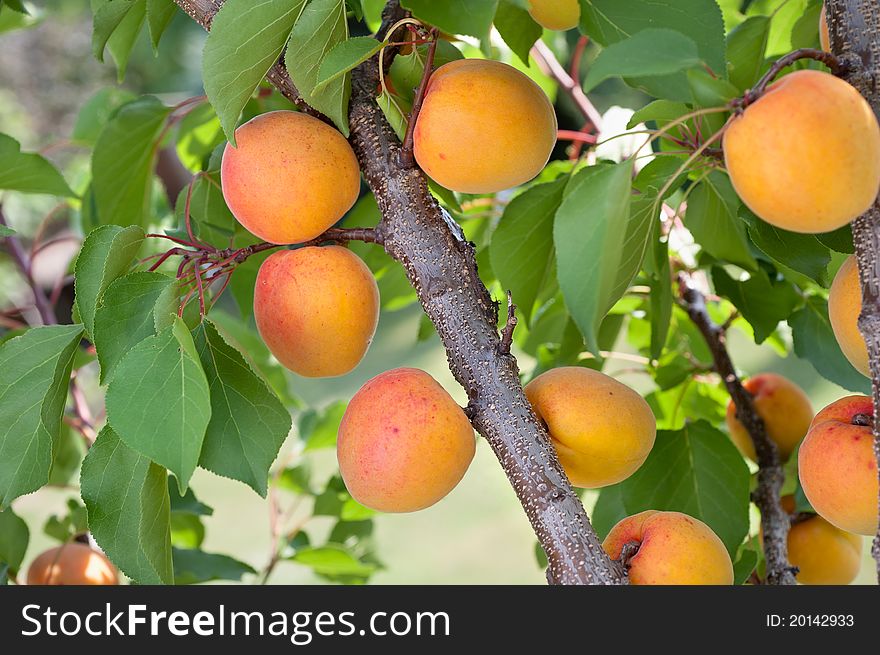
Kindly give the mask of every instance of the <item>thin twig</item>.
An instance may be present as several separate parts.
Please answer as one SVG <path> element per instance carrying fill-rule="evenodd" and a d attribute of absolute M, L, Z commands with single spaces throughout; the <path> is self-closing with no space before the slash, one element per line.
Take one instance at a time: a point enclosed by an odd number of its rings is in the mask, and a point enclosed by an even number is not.
<path fill-rule="evenodd" d="M 575 81 L 560 63 L 550 48 L 540 38 L 532 49 L 531 53 L 542 70 L 556 81 L 571 98 L 582 115 L 594 125 L 596 132 L 601 132 L 602 126 L 602 119 L 601 115 L 584 92 L 579 82 Z"/>
<path fill-rule="evenodd" d="M 415 125 L 419 116 L 433 69 L 433 65 L 437 44 L 439 38 L 437 30 L 432 28 L 430 32 L 431 40 L 427 53 L 423 75 L 416 93 L 399 157 L 402 167 L 411 168 L 415 165 L 413 150 L 414 146 L 414 135 Z"/>

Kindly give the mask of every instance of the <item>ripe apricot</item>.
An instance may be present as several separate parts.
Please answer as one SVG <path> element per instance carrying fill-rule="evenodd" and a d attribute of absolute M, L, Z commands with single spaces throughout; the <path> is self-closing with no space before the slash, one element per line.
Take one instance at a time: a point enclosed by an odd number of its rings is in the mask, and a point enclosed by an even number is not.
<path fill-rule="evenodd" d="M 302 243 L 320 235 L 340 219 L 357 200 L 360 188 L 360 176 L 358 164 L 352 148 L 341 133 L 316 118 L 295 111 L 274 111 L 257 116 L 238 128 L 235 133 L 236 146 L 227 145 L 222 159 L 221 176 L 223 195 L 230 210 L 243 227 L 261 239 L 278 244 Z"/>
<path fill-rule="evenodd" d="M 733 566 L 727 550 L 721 540 L 705 523 L 685 514 L 677 512 L 648 510 L 624 519 L 615 525 L 604 540 L 603 547 L 611 559 L 619 559 L 624 545 L 634 543 L 638 545 L 638 551 L 628 562 L 628 575 L 630 583 L 636 585 L 729 585 L 733 583 Z"/>
<path fill-rule="evenodd" d="M 807 499 L 819 515 L 841 530 L 870 536 L 876 532 L 878 521 L 878 489 L 877 466 L 873 450 L 873 405 L 870 397 L 856 395 L 843 398 L 829 405 L 817 414 L 806 437 L 800 447 L 798 455 L 798 470 L 800 482 Z"/>
<path fill-rule="evenodd" d="M 785 460 L 790 456 L 809 429 L 813 416 L 813 410 L 809 399 L 800 387 L 782 376 L 771 373 L 762 373 L 747 380 L 742 384 L 753 397 L 756 411 L 763 421 L 769 438 L 776 444 L 781 460 Z M 736 417 L 736 408 L 732 400 L 727 407 L 726 423 L 732 440 L 743 455 L 754 461 L 757 460 L 753 441 L 747 430 Z"/>
<path fill-rule="evenodd" d="M 866 344 L 858 326 L 858 319 L 862 306 L 862 297 L 856 257 L 851 255 L 843 263 L 836 274 L 829 292 L 828 303 L 829 317 L 834 334 L 842 352 L 854 367 L 863 374 L 870 377 L 869 357 Z"/>
<path fill-rule="evenodd" d="M 650 407 L 639 394 L 616 380 L 595 370 L 581 367 L 561 367 L 544 372 L 524 387 L 526 395 L 539 419 L 544 420 L 561 464 L 574 487 L 598 488 L 619 482 L 627 478 L 643 464 L 654 443 L 656 432 L 656 421 Z"/>
<path fill-rule="evenodd" d="M 379 310 L 379 291 L 371 271 L 355 254 L 340 246 L 302 248 L 276 252 L 264 261 L 257 276 L 254 298 L 254 316 L 260 334 L 269 349 L 282 365 L 299 374 L 308 377 L 328 377 L 342 375 L 354 369 L 366 353 L 377 326 Z"/>
<path fill-rule="evenodd" d="M 553 106 L 540 87 L 520 71 L 504 63 L 489 60 L 463 59 L 444 64 L 431 76 L 414 132 L 414 155 L 419 165 L 432 179 L 451 190 L 466 193 L 492 193 L 519 185 L 535 177 L 546 164 L 556 141 L 557 123 Z"/>
<path fill-rule="evenodd" d="M 381 374 L 368 381 L 353 397 L 345 412 L 338 431 L 337 452 L 340 473 L 352 497 L 363 505 L 384 512 L 411 512 L 429 507 L 444 497 L 460 482 L 475 454 L 475 440 L 472 427 L 463 411 L 446 391 L 426 372 L 411 368 L 399 368 Z"/>
<path fill-rule="evenodd" d="M 32 563 L 28 571 L 27 585 L 119 585 L 119 579 L 116 569 L 104 555 L 85 544 L 77 543 L 70 543 L 47 550 L 39 555 Z"/>
<path fill-rule="evenodd" d="M 578 0 L 530 0 L 528 10 L 533 19 L 543 27 L 552 30 L 567 30 L 577 26 L 580 19 L 580 6 Z"/>
<path fill-rule="evenodd" d="M 845 585 L 853 581 L 861 566 L 862 538 L 856 535 L 839 529 L 818 515 L 791 525 L 787 541 L 789 562 L 800 569 L 796 576 L 799 583 L 810 585 Z"/>
<path fill-rule="evenodd" d="M 724 157 L 731 181 L 743 202 L 762 219 L 780 228 L 803 233 L 827 232 L 847 224 L 871 207 L 880 189 L 880 127 L 870 106 L 855 88 L 835 76 L 815 70 L 800 70 L 783 77 L 731 122 L 723 138 Z"/>
<path fill-rule="evenodd" d="M 819 25 L 819 36 L 821 49 L 827 52 L 831 52 L 830 43 L 830 38 L 829 27 L 827 21 L 827 9 L 824 4 L 820 12 Z"/>

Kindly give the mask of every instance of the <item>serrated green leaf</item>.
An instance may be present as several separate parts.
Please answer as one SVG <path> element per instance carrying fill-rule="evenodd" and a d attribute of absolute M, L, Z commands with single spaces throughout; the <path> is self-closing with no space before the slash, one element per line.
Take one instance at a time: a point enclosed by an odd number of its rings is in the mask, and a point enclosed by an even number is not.
<path fill-rule="evenodd" d="M 156 97 L 146 96 L 122 106 L 103 129 L 93 151 L 91 166 L 93 179 L 92 186 L 94 193 L 99 222 L 104 224 L 133 225 L 146 226 L 150 221 L 149 203 L 152 190 L 152 173 L 157 150 L 157 143 L 171 108 L 164 106 Z"/>
<path fill-rule="evenodd" d="M 92 47 L 92 53 L 96 59 L 103 62 L 103 54 L 109 40 L 125 18 L 136 5 L 142 4 L 144 0 L 91 0 L 91 9 L 93 16 Z"/>
<path fill-rule="evenodd" d="M 17 497 L 37 490 L 48 482 L 57 448 L 73 360 L 83 332 L 82 325 L 36 327 L 0 345 L 0 508 L 6 507 Z"/>
<path fill-rule="evenodd" d="M 733 584 L 738 585 L 742 585 L 746 583 L 757 566 L 758 560 L 758 554 L 755 550 L 744 548 L 740 550 L 740 555 L 734 563 L 734 580 Z"/>
<path fill-rule="evenodd" d="M 145 236 L 143 230 L 138 226 L 121 227 L 117 225 L 102 225 L 90 232 L 84 242 L 74 265 L 75 287 L 75 310 L 84 324 L 88 335 L 93 335 L 95 314 L 102 295 L 111 282 L 128 270 L 139 250 Z"/>
<path fill-rule="evenodd" d="M 669 29 L 658 29 L 650 28 L 641 31 L 628 38 L 609 45 L 598 56 L 591 66 L 584 82 L 584 91 L 590 91 L 603 81 L 611 77 L 638 77 L 667 75 L 685 70 L 701 63 L 696 43 L 690 38 L 679 32 Z"/>
<path fill-rule="evenodd" d="M 829 249 L 818 240 L 815 235 L 795 233 L 773 226 L 757 217 L 743 205 L 740 209 L 739 215 L 748 225 L 748 232 L 755 246 L 773 260 L 793 270 L 808 276 L 822 286 L 828 286 L 828 266 L 831 260 Z"/>
<path fill-rule="evenodd" d="M 190 335 L 182 319 L 176 317 L 173 325 L 142 341 L 129 351 L 117 366 L 106 396 L 108 421 L 123 442 L 131 448 L 173 472 L 177 478 L 180 490 L 184 491 L 198 463 L 211 413 L 209 386 Z"/>
<path fill-rule="evenodd" d="M 187 489 L 185 493 L 181 495 L 175 486 L 171 485 L 169 488 L 170 508 L 172 513 L 184 513 L 199 516 L 209 516 L 213 515 L 213 508 L 205 504 L 198 499 L 191 488 Z"/>
<path fill-rule="evenodd" d="M 218 116 L 229 141 L 235 144 L 234 131 L 242 110 L 269 70 L 279 59 L 293 27 L 303 10 L 306 0 L 227 0 L 214 18 L 203 51 L 202 72 L 206 93 Z M 292 74 L 300 65 L 294 57 L 288 67 Z M 302 93 L 303 89 L 294 78 L 298 90 Z"/>
<path fill-rule="evenodd" d="M 173 0 L 147 0 L 146 7 L 146 16 L 154 52 L 158 52 L 158 46 L 162 35 L 176 13 L 177 7 Z"/>
<path fill-rule="evenodd" d="M 787 319 L 801 300 L 799 292 L 788 281 L 771 280 L 763 269 L 754 272 L 747 281 L 735 280 L 722 268 L 717 266 L 712 268 L 712 277 L 717 293 L 729 299 L 754 329 L 755 342 L 760 344 L 774 332 L 779 322 Z"/>
<path fill-rule="evenodd" d="M 136 0 L 132 4 L 131 8 L 121 20 L 107 41 L 107 47 L 117 67 L 117 80 L 120 84 L 124 79 L 130 57 L 138 37 L 144 24 L 146 16 L 146 0 Z M 117 3 L 121 0 L 112 0 Z"/>
<path fill-rule="evenodd" d="M 503 40 L 525 65 L 529 66 L 529 54 L 533 46 L 543 33 L 543 28 L 534 21 L 529 13 L 522 7 L 507 0 L 502 0 L 498 3 L 494 19 L 494 24 Z"/>
<path fill-rule="evenodd" d="M 103 129 L 118 109 L 123 105 L 134 100 L 136 96 L 129 91 L 114 87 L 105 87 L 95 93 L 80 107 L 72 135 L 72 139 L 78 142 L 92 146 L 96 143 Z"/>
<path fill-rule="evenodd" d="M 89 529 L 96 541 L 122 572 L 138 584 L 172 584 L 174 579 L 170 538 L 170 515 L 167 472 L 163 468 L 126 446 L 108 425 L 101 432 L 84 460 L 81 475 L 81 491 L 88 513 Z"/>
<path fill-rule="evenodd" d="M 185 549 L 174 547 L 172 552 L 175 576 L 175 584 L 180 585 L 196 584 L 218 580 L 240 581 L 244 575 L 257 573 L 251 566 L 226 555 L 209 553 L 196 549 Z"/>
<path fill-rule="evenodd" d="M 294 83 L 308 104 L 330 118 L 344 135 L 348 137 L 348 106 L 351 88 L 350 75 L 346 74 L 320 88 L 316 88 L 319 78 L 319 69 L 324 58 L 338 45 L 348 39 L 348 28 L 344 0 L 311 0 L 293 28 L 285 55 L 285 62 Z"/>
<path fill-rule="evenodd" d="M 18 570 L 23 560 L 29 541 L 30 534 L 26 522 L 14 513 L 11 508 L 7 508 L 0 512 L 0 562 L 8 566 L 9 571 L 14 575 Z M 6 573 L 2 573 L 3 577 L 6 578 Z"/>
<path fill-rule="evenodd" d="M 41 155 L 21 152 L 19 142 L 4 134 L 0 134 L 0 189 L 17 191 L 23 193 L 56 195 L 66 197 L 72 197 L 76 196 L 58 170 Z"/>
<path fill-rule="evenodd" d="M 770 29 L 770 18 L 766 16 L 752 16 L 736 27 L 726 37 L 726 52 L 728 75 L 731 82 L 743 91 L 751 87 L 759 78 L 765 66 L 765 55 Z"/>
<path fill-rule="evenodd" d="M 599 538 L 603 540 L 617 523 L 628 516 L 627 511 L 623 503 L 622 493 L 620 483 L 602 488 L 590 517 L 591 523 Z"/>
<path fill-rule="evenodd" d="M 211 414 L 199 462 L 201 466 L 220 475 L 242 481 L 264 497 L 267 491 L 269 469 L 291 428 L 290 414 L 264 381 L 254 373 L 242 355 L 226 341 L 213 323 L 205 319 L 194 331 L 194 341 L 210 388 Z"/>
<path fill-rule="evenodd" d="M 401 5 L 406 8 L 411 10 L 416 17 L 449 33 L 456 34 L 466 34 L 480 38 L 488 36 L 495 13 L 498 0 L 447 0 L 441 3 L 434 0 L 402 0 Z"/>
<path fill-rule="evenodd" d="M 305 441 L 305 452 L 327 448 L 336 447 L 338 429 L 347 405 L 343 402 L 337 401 L 319 412 L 313 410 L 303 413 L 298 424 L 298 431 L 301 439 Z"/>
<path fill-rule="evenodd" d="M 408 124 L 407 114 L 402 106 L 403 100 L 390 94 L 385 88 L 384 88 L 376 100 L 386 119 L 391 126 L 400 141 L 404 140 Z"/>
<path fill-rule="evenodd" d="M 719 173 L 713 173 L 695 188 L 688 198 L 688 208 L 685 217 L 685 224 L 703 249 L 717 259 L 739 265 L 751 271 L 757 270 L 757 263 L 749 249 L 745 224 L 737 217 L 740 203 L 727 177 Z"/>
<path fill-rule="evenodd" d="M 315 91 L 319 91 L 329 83 L 335 81 L 377 53 L 382 47 L 382 43 L 371 37 L 352 37 L 335 45 L 323 58 L 318 69 Z"/>
<path fill-rule="evenodd" d="M 74 433 L 68 426 L 63 425 L 59 433 L 58 443 L 49 478 L 48 484 L 56 486 L 67 486 L 77 472 L 85 454 L 85 447 L 79 434 Z M 76 357 L 74 365 L 76 367 Z"/>
<path fill-rule="evenodd" d="M 507 205 L 492 238 L 489 250 L 492 268 L 503 288 L 511 291 L 513 299 L 525 317 L 530 322 L 537 296 L 554 274 L 555 263 L 553 237 L 554 219 L 562 201 L 567 180 L 565 176 L 552 182 L 534 186 L 516 197 Z"/>

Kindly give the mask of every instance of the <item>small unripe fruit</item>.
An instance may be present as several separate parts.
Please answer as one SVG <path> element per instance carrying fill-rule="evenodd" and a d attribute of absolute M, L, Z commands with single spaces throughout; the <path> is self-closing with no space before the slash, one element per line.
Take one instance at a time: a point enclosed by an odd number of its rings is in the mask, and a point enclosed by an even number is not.
<path fill-rule="evenodd" d="M 276 252 L 264 261 L 257 276 L 254 298 L 254 315 L 259 333 L 272 354 L 287 368 L 305 377 L 329 377 L 342 375 L 354 369 L 366 353 L 377 327 L 379 311 L 379 291 L 371 271 L 357 256 L 345 248 L 337 246 L 301 248 Z"/>
<path fill-rule="evenodd" d="M 800 387 L 782 376 L 770 372 L 754 376 L 743 383 L 744 388 L 753 396 L 755 409 L 763 421 L 768 437 L 776 444 L 781 460 L 785 462 L 806 434 L 813 418 L 813 411 L 809 398 Z M 753 440 L 747 430 L 736 417 L 736 408 L 732 400 L 727 407 L 726 422 L 732 440 L 742 454 L 752 460 L 757 461 Z"/>
<path fill-rule="evenodd" d="M 876 532 L 878 523 L 878 491 L 877 465 L 873 449 L 873 406 L 871 398 L 866 396 L 849 396 L 832 403 L 817 414 L 798 452 L 798 473 L 800 482 L 807 499 L 818 514 L 841 530 L 870 536 Z"/>
<path fill-rule="evenodd" d="M 45 551 L 33 561 L 28 571 L 27 585 L 62 585 L 66 586 L 79 585 L 119 585 L 119 579 L 116 569 L 104 555 L 85 544 L 77 543 L 70 543 Z"/>
<path fill-rule="evenodd" d="M 360 172 L 353 150 L 341 133 L 314 117 L 294 111 L 274 111 L 257 116 L 235 130 L 236 148 L 228 144 L 224 152 L 221 169 L 222 191 L 228 207 L 239 222 L 254 235 L 272 243 L 283 244 L 301 243 L 317 237 L 338 221 L 356 203 L 360 188 Z"/>
<path fill-rule="evenodd" d="M 621 520 L 609 533 L 603 543 L 603 547 L 611 559 L 619 559 L 624 546 L 632 542 L 638 546 L 636 554 L 628 561 L 628 572 L 629 582 L 634 585 L 729 585 L 733 583 L 733 566 L 729 555 L 722 541 L 706 524 L 690 516 L 677 512 L 648 510 Z"/>
<path fill-rule="evenodd" d="M 534 178 L 546 164 L 556 141 L 557 123 L 553 106 L 540 87 L 520 71 L 504 63 L 488 60 L 464 59 L 447 63 L 436 70 L 431 77 L 414 131 L 414 155 L 420 167 L 439 184 L 454 191 L 466 193 L 492 193 L 516 186 Z"/>
<path fill-rule="evenodd" d="M 869 357 L 866 344 L 858 326 L 858 320 L 862 307 L 862 296 L 856 257 L 851 255 L 843 263 L 835 276 L 829 292 L 828 301 L 829 319 L 836 339 L 843 353 L 853 366 L 863 374 L 870 377 Z"/>
<path fill-rule="evenodd" d="M 357 392 L 348 405 L 339 428 L 337 446 L 339 469 L 348 490 L 354 499 L 366 506 L 382 512 L 410 512 L 427 508 L 442 499 L 460 482 L 475 454 L 475 440 L 472 427 L 463 411 L 452 398 L 430 375 L 418 369 L 400 368 L 383 373 L 371 379 Z"/>
<path fill-rule="evenodd" d="M 530 0 L 528 10 L 533 19 L 543 27 L 552 30 L 567 30 L 577 26 L 580 19 L 580 7 L 579 0 Z"/>
<path fill-rule="evenodd" d="M 656 420 L 649 406 L 641 396 L 627 386 L 600 372 L 581 367 L 561 367 L 544 372 L 524 387 L 526 395 L 539 419 L 544 420 L 561 464 L 574 487 L 598 488 L 619 482 L 627 478 L 643 464 L 653 446 L 656 434 Z"/>
<path fill-rule="evenodd" d="M 802 233 L 828 232 L 847 224 L 871 207 L 880 191 L 880 127 L 870 106 L 855 88 L 835 76 L 815 70 L 802 70 L 784 76 L 729 124 L 723 140 L 725 162 L 732 183 L 743 202 L 764 221 L 781 228 Z"/>

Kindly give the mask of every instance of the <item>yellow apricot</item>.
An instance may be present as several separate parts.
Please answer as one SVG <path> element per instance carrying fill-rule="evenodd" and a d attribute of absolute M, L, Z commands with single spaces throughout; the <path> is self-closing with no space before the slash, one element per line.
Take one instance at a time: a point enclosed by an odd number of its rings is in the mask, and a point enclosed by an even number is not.
<path fill-rule="evenodd" d="M 874 535 L 878 524 L 878 491 L 877 464 L 873 450 L 873 404 L 870 397 L 857 395 L 843 398 L 829 405 L 818 413 L 798 452 L 798 475 L 803 490 L 811 505 L 818 514 L 841 530 L 864 535 Z"/>
<path fill-rule="evenodd" d="M 577 26 L 580 19 L 580 9 L 579 0 L 530 0 L 528 10 L 533 19 L 543 27 L 552 30 L 567 30 Z"/>
<path fill-rule="evenodd" d="M 104 555 L 85 544 L 77 543 L 70 543 L 47 550 L 39 555 L 32 563 L 28 571 L 27 585 L 119 585 L 119 579 L 116 569 Z"/>
<path fill-rule="evenodd" d="M 620 482 L 628 477 L 643 464 L 653 446 L 656 434 L 656 421 L 650 407 L 639 394 L 616 380 L 595 370 L 581 367 L 560 367 L 545 372 L 533 379 L 525 388 L 526 395 L 539 419 L 544 421 L 561 463 L 571 483 L 576 487 L 597 488 Z"/>
<path fill-rule="evenodd" d="M 742 384 L 753 397 L 755 409 L 764 422 L 768 436 L 776 444 L 780 457 L 784 461 L 789 457 L 806 434 L 813 418 L 813 411 L 809 398 L 800 387 L 782 376 L 771 373 L 762 373 L 747 380 Z M 757 459 L 752 439 L 747 430 L 737 418 L 735 404 L 731 401 L 727 406 L 726 422 L 732 440 L 743 455 L 754 461 Z"/>
<path fill-rule="evenodd" d="M 820 13 L 819 24 L 819 36 L 821 49 L 827 52 L 831 52 L 829 28 L 827 21 L 827 9 L 824 3 Z"/>
<path fill-rule="evenodd" d="M 845 585 L 853 581 L 861 566 L 862 538 L 856 535 L 839 529 L 819 516 L 814 516 L 791 526 L 787 541 L 789 562 L 800 569 L 796 576 L 799 583 L 810 585 Z"/>
<path fill-rule="evenodd" d="M 223 195 L 230 210 L 243 227 L 258 237 L 272 243 L 284 244 L 301 243 L 317 237 L 339 220 L 357 200 L 360 188 L 360 172 L 353 150 L 341 133 L 316 118 L 295 111 L 274 111 L 257 116 L 235 130 L 236 146 L 227 145 L 222 159 L 221 176 Z"/>
<path fill-rule="evenodd" d="M 801 70 L 785 76 L 768 88 L 767 92 L 731 122 L 723 138 L 724 157 L 731 181 L 743 202 L 760 218 L 780 228 L 803 233 L 827 232 L 847 224 L 872 206 L 880 189 L 880 128 L 870 106 L 854 87 L 833 75 L 815 70 Z"/>
<path fill-rule="evenodd" d="M 634 585 L 729 585 L 733 583 L 733 566 L 728 552 L 720 538 L 703 522 L 680 512 L 648 510 L 624 519 L 614 526 L 603 542 L 603 547 L 611 559 L 619 559 L 624 545 L 634 543 L 638 545 L 638 550 L 628 563 L 629 582 Z"/>
<path fill-rule="evenodd" d="M 339 246 L 301 248 L 276 252 L 264 261 L 257 276 L 254 298 L 254 314 L 258 330 L 267 347 L 282 365 L 299 374 L 308 377 L 328 377 L 342 375 L 354 369 L 366 353 L 377 326 L 379 310 L 379 294 L 375 279 L 366 265 L 350 251 Z"/>
<path fill-rule="evenodd" d="M 843 263 L 836 274 L 829 292 L 828 303 L 829 319 L 836 339 L 843 353 L 853 366 L 864 375 L 870 377 L 869 357 L 866 344 L 858 327 L 858 319 L 862 306 L 862 297 L 856 257 L 851 255 Z"/>
<path fill-rule="evenodd" d="M 462 479 L 475 453 L 475 440 L 472 427 L 463 411 L 452 398 L 430 375 L 418 369 L 401 368 L 385 372 L 371 379 L 357 392 L 348 405 L 338 430 L 337 453 L 340 473 L 352 497 L 365 506 L 384 512 L 410 512 L 427 508 L 445 497 Z"/>
<path fill-rule="evenodd" d="M 520 71 L 504 63 L 489 60 L 463 59 L 444 64 L 431 76 L 414 132 L 414 155 L 420 167 L 439 184 L 454 191 L 466 193 L 493 193 L 519 185 L 535 177 L 546 164 L 556 141 L 557 123 L 553 106 L 540 87 Z"/>

